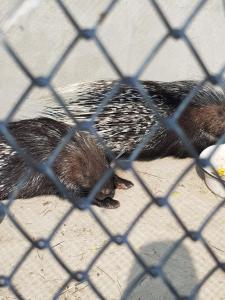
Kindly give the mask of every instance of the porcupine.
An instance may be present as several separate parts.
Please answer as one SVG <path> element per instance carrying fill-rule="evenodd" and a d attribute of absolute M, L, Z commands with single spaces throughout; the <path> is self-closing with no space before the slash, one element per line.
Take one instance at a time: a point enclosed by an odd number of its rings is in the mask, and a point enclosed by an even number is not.
<path fill-rule="evenodd" d="M 66 145 L 58 155 L 53 163 L 52 167 L 60 182 L 64 184 L 73 201 L 77 201 L 82 197 L 86 196 L 105 172 L 110 166 L 103 150 L 96 142 L 90 134 L 78 131 L 73 135 L 71 140 Z M 44 162 L 71 128 L 70 126 L 61 122 L 47 118 L 37 118 L 8 123 L 8 128 L 10 132 L 14 137 L 17 143 L 21 148 L 29 153 L 32 158 L 36 161 Z M 14 191 L 19 180 L 23 174 L 25 175 L 29 166 L 21 156 L 10 146 L 5 137 L 0 135 L 0 200 L 7 199 L 10 193 Z M 32 170 L 31 176 L 27 178 L 18 192 L 17 198 L 28 198 L 41 195 L 54 195 L 63 196 L 58 190 L 51 180 L 45 174 L 41 173 L 36 170 Z M 129 188 L 133 185 L 131 182 L 121 178 L 114 174 L 105 184 L 97 194 L 93 204 L 107 208 L 115 208 L 119 206 L 119 202 L 113 199 L 116 187 L 125 189 Z"/>
<path fill-rule="evenodd" d="M 128 154 L 132 152 L 141 141 L 144 135 L 156 125 L 160 126 L 143 148 L 142 155 L 146 156 L 150 159 L 172 155 L 178 157 L 185 157 L 190 155 L 181 140 L 173 131 L 169 130 L 162 126 L 156 114 L 145 101 L 137 89 L 122 83 L 119 90 L 112 98 L 100 114 L 97 116 L 95 125 L 96 129 L 114 152 Z M 214 144 L 225 131 L 225 96 L 223 91 L 215 88 L 212 84 L 208 83 L 200 87 L 188 106 L 182 113 L 178 122 L 197 151 L 200 152 L 209 145 Z M 86 119 L 91 117 L 103 100 L 107 93 L 111 91 L 116 81 L 101 81 L 78 83 L 65 90 L 60 93 L 68 108 L 78 120 Z M 167 118 L 173 115 L 177 108 L 189 93 L 198 86 L 199 81 L 184 81 L 165 82 L 143 81 L 140 82 L 149 96 L 150 96 L 162 118 Z M 41 114 L 45 116 L 50 116 L 61 120 L 68 123 L 73 121 L 66 113 L 62 107 L 51 100 L 46 99 L 45 109 Z"/>

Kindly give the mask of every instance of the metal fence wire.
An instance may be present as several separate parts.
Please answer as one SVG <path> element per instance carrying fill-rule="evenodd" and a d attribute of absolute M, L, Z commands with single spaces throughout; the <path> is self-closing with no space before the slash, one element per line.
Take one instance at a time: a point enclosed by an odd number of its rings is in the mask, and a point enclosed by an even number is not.
<path fill-rule="evenodd" d="M 166 34 L 160 38 L 159 42 L 151 49 L 136 73 L 130 76 L 125 76 L 110 54 L 98 35 L 99 28 L 104 25 L 105 20 L 119 0 L 110 1 L 107 7 L 100 15 L 95 25 L 91 28 L 82 28 L 76 18 L 75 13 L 70 11 L 63 0 L 55 0 L 56 5 L 61 9 L 65 16 L 74 28 L 74 37 L 72 41 L 65 49 L 47 76 L 36 78 L 23 61 L 23 57 L 16 52 L 5 35 L 5 31 L 14 17 L 19 13 L 24 1 L 15 8 L 13 12 L 2 26 L 0 34 L 1 43 L 17 66 L 26 76 L 29 80 L 29 84 L 5 119 L 0 121 L 0 133 L 5 136 L 8 142 L 23 158 L 29 165 L 48 176 L 63 194 L 67 196 L 67 191 L 53 172 L 52 165 L 58 153 L 70 139 L 69 133 L 45 163 L 36 162 L 18 146 L 13 136 L 7 128 L 7 124 L 11 121 L 14 115 L 20 108 L 32 90 L 36 87 L 47 89 L 51 92 L 57 102 L 74 121 L 75 129 L 88 130 L 99 140 L 103 142 L 93 126 L 93 120 L 77 121 L 68 109 L 62 98 L 57 92 L 52 83 L 54 77 L 72 51 L 76 51 L 76 47 L 82 39 L 94 42 L 96 46 L 111 67 L 115 71 L 119 78 L 112 91 L 106 95 L 92 118 L 96 118 L 100 111 L 110 102 L 120 83 L 125 83 L 136 88 L 147 105 L 153 108 L 163 125 L 172 130 L 180 137 L 189 153 L 194 157 L 193 163 L 178 177 L 164 197 L 159 198 L 154 195 L 134 169 L 132 165 L 132 161 L 136 158 L 157 128 L 150 128 L 140 143 L 127 160 L 117 159 L 115 165 L 125 170 L 131 170 L 149 197 L 149 202 L 135 218 L 123 234 L 114 236 L 90 205 L 93 198 L 110 175 L 112 171 L 107 171 L 88 196 L 84 199 L 80 205 L 74 204 L 61 219 L 46 239 L 34 240 L 11 212 L 11 207 L 25 179 L 29 176 L 29 172 L 18 182 L 17 189 L 10 196 L 5 207 L 8 217 L 23 237 L 30 243 L 30 247 L 20 258 L 14 266 L 11 274 L 0 274 L 0 290 L 6 286 L 19 299 L 26 299 L 14 285 L 13 280 L 22 265 L 34 249 L 47 249 L 57 262 L 65 271 L 69 277 L 58 289 L 52 297 L 56 300 L 70 281 L 86 282 L 99 299 L 105 299 L 102 293 L 89 276 L 90 271 L 95 263 L 112 243 L 120 245 L 126 245 L 135 259 L 142 267 L 144 271 L 132 283 L 122 298 L 127 299 L 138 281 L 145 274 L 155 278 L 160 278 L 176 299 L 194 299 L 209 278 L 218 270 L 225 272 L 225 262 L 221 261 L 203 236 L 202 232 L 218 211 L 224 204 L 225 200 L 221 200 L 220 204 L 210 212 L 197 231 L 191 231 L 186 226 L 168 199 L 175 188 L 195 163 L 199 166 L 211 165 L 210 159 L 201 161 L 182 128 L 177 123 L 178 118 L 198 91 L 198 86 L 182 102 L 173 116 L 168 119 L 161 118 L 151 98 L 147 93 L 139 80 L 141 75 L 168 39 L 183 40 L 204 73 L 204 80 L 199 83 L 199 88 L 208 81 L 215 85 L 219 85 L 224 88 L 223 74 L 225 66 L 216 74 L 211 74 L 188 35 L 187 30 L 194 19 L 204 7 L 206 0 L 198 1 L 192 12 L 180 28 L 174 28 L 170 23 L 159 4 L 156 0 L 149 0 L 149 9 L 154 10 L 167 30 Z M 61 225 L 75 209 L 88 210 L 95 220 L 108 236 L 108 241 L 87 266 L 84 270 L 73 270 L 62 259 L 51 246 L 51 242 Z M 147 210 L 151 209 L 155 205 L 166 208 L 179 225 L 183 232 L 182 238 L 176 241 L 163 257 L 158 265 L 148 266 L 128 240 L 128 236 Z M 181 295 L 164 271 L 164 265 L 186 239 L 190 239 L 195 242 L 201 243 L 214 261 L 214 266 L 195 286 L 188 295 Z M 225 142 L 225 133 L 218 143 Z"/>

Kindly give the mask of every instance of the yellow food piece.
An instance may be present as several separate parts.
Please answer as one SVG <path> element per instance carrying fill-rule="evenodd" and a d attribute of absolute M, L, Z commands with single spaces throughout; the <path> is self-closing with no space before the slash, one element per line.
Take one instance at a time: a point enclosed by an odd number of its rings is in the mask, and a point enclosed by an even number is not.
<path fill-rule="evenodd" d="M 220 175 L 218 176 L 225 176 L 225 168 L 220 167 L 217 169 L 217 173 Z"/>
<path fill-rule="evenodd" d="M 174 192 L 173 191 L 171 195 L 175 197 L 179 196 L 181 194 L 179 192 L 175 191 Z"/>

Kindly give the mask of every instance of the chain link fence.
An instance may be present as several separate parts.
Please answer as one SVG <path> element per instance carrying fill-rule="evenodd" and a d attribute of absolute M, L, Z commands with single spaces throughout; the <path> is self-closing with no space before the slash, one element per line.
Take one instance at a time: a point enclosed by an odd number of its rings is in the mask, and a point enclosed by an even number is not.
<path fill-rule="evenodd" d="M 17 188 L 10 196 L 5 207 L 7 216 L 25 239 L 29 242 L 30 246 L 17 262 L 10 274 L 1 274 L 0 266 L 0 291 L 7 286 L 17 299 L 25 299 L 23 295 L 13 282 L 21 266 L 26 260 L 34 249 L 47 249 L 52 256 L 68 275 L 68 279 L 61 285 L 51 298 L 56 300 L 72 279 L 78 282 L 86 282 L 100 300 L 105 298 L 101 291 L 90 278 L 89 274 L 96 262 L 113 243 L 127 247 L 135 259 L 143 267 L 143 272 L 136 277 L 120 299 L 128 299 L 133 289 L 144 275 L 148 275 L 154 278 L 160 278 L 176 299 L 194 299 L 207 281 L 218 269 L 225 273 L 225 262 L 221 261 L 202 234 L 205 228 L 224 204 L 225 200 L 221 201 L 207 216 L 197 231 L 190 231 L 184 223 L 168 199 L 177 186 L 195 164 L 199 166 L 211 165 L 210 158 L 206 161 L 201 161 L 185 133 L 178 124 L 178 119 L 199 89 L 207 82 L 225 87 L 223 77 L 225 66 L 216 74 L 211 74 L 188 35 L 187 30 L 192 22 L 204 8 L 206 0 L 196 1 L 196 6 L 180 28 L 173 28 L 163 11 L 163 9 L 156 0 L 149 0 L 149 9 L 154 10 L 167 30 L 166 34 L 160 38 L 159 42 L 151 49 L 135 74 L 126 76 L 114 60 L 98 35 L 98 31 L 119 1 L 119 0 L 109 1 L 107 8 L 100 15 L 95 25 L 91 28 L 83 28 L 77 20 L 75 14 L 71 12 L 63 0 L 55 0 L 55 4 L 59 7 L 74 29 L 74 37 L 72 41 L 66 48 L 47 76 L 35 77 L 26 65 L 21 57 L 12 46 L 4 33 L 12 22 L 16 23 L 17 16 L 25 8 L 24 1 L 16 7 L 12 13 L 1 26 L 1 43 L 17 66 L 26 76 L 29 80 L 29 84 L 7 116 L 0 124 L 0 133 L 4 135 L 8 142 L 31 167 L 47 175 L 57 187 L 61 193 L 69 198 L 67 191 L 55 175 L 52 166 L 59 152 L 71 138 L 71 132 L 67 135 L 45 163 L 35 161 L 19 147 L 7 126 L 33 89 L 37 87 L 49 90 L 57 103 L 61 106 L 73 121 L 75 130 L 87 130 L 93 134 L 102 145 L 106 147 L 105 143 L 93 127 L 94 121 L 103 108 L 108 104 L 119 89 L 121 84 L 126 84 L 136 88 L 147 105 L 153 109 L 163 125 L 172 130 L 180 137 L 189 153 L 194 159 L 192 164 L 178 177 L 164 197 L 156 197 L 146 185 L 139 174 L 135 170 L 132 163 L 138 156 L 147 142 L 158 128 L 149 128 L 140 143 L 127 160 L 115 159 L 115 167 L 131 171 L 149 197 L 149 202 L 136 216 L 129 225 L 127 230 L 121 235 L 113 235 L 100 217 L 90 205 L 94 197 L 112 173 L 111 169 L 107 171 L 88 196 L 84 199 L 80 205 L 73 204 L 55 226 L 48 238 L 34 240 L 11 212 L 11 208 L 23 183 L 29 176 L 29 172 L 25 174 L 17 184 Z M 79 43 L 83 39 L 94 42 L 99 51 L 119 77 L 119 81 L 115 83 L 114 88 L 107 94 L 91 120 L 78 121 L 67 107 L 63 98 L 59 95 L 52 82 L 67 58 Z M 165 44 L 168 39 L 182 40 L 190 51 L 204 73 L 206 77 L 199 84 L 182 102 L 173 116 L 168 119 L 163 119 L 146 91 L 139 80 L 146 67 L 150 64 L 158 52 Z M 72 270 L 57 253 L 51 245 L 52 240 L 63 223 L 76 209 L 88 210 L 92 216 L 108 237 L 107 243 L 96 253 L 94 257 L 84 270 Z M 154 205 L 166 208 L 179 225 L 183 233 L 181 238 L 174 243 L 163 257 L 158 265 L 147 265 L 131 244 L 128 238 L 133 229 L 147 211 L 151 209 Z M 197 243 L 201 243 L 214 261 L 214 265 L 187 295 L 181 295 L 164 271 L 165 264 L 187 238 Z M 225 134 L 219 140 L 218 144 L 225 142 Z M 116 158 L 110 152 L 111 158 Z"/>

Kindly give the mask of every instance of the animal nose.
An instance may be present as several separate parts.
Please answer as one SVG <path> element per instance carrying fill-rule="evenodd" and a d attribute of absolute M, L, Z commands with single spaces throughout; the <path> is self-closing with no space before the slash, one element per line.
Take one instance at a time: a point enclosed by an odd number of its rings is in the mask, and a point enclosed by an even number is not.
<path fill-rule="evenodd" d="M 112 198 L 115 194 L 115 190 L 111 189 L 106 189 L 105 192 L 104 192 L 107 197 L 111 197 Z"/>
<path fill-rule="evenodd" d="M 104 188 L 98 195 L 99 200 L 100 199 L 104 199 L 108 197 L 110 198 L 114 198 L 113 197 L 115 193 L 114 190 L 108 188 Z"/>

